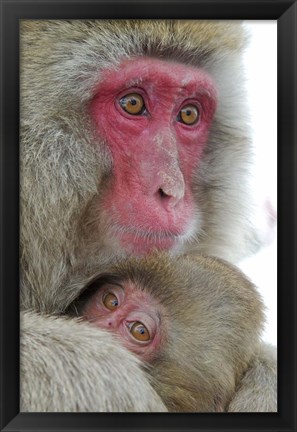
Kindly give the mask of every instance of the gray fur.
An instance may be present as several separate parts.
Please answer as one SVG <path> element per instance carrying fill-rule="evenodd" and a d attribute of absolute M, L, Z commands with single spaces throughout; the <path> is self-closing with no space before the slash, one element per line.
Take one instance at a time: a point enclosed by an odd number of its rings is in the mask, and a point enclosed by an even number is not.
<path fill-rule="evenodd" d="M 102 350 L 104 361 L 96 360 L 97 356 L 89 356 L 81 363 L 79 346 L 84 343 L 84 335 L 80 339 L 76 334 L 77 323 L 49 317 L 62 315 L 71 302 L 78 296 L 83 280 L 115 261 L 126 257 L 124 252 L 107 244 L 108 226 L 101 220 L 100 200 L 112 170 L 112 158 L 106 143 L 97 141 L 87 107 L 96 91 L 102 68 L 118 69 L 121 61 L 130 57 L 146 55 L 175 60 L 202 67 L 214 75 L 218 90 L 225 98 L 220 102 L 199 172 L 195 176 L 193 189 L 198 205 L 195 239 L 184 243 L 175 253 L 190 252 L 212 254 L 234 261 L 253 251 L 258 243 L 251 227 L 249 212 L 249 195 L 247 187 L 247 175 L 250 147 L 249 132 L 243 117 L 246 111 L 241 91 L 243 81 L 239 57 L 244 45 L 245 36 L 239 23 L 196 21 L 46 21 L 22 20 L 21 25 L 20 55 L 21 119 L 20 172 L 21 176 L 21 293 L 20 298 L 22 311 L 32 311 L 23 317 L 23 343 L 21 347 L 22 366 L 21 383 L 22 394 L 21 409 L 26 411 L 58 409 L 62 411 L 102 410 L 153 410 L 161 402 L 152 389 L 150 401 L 140 400 L 136 403 L 123 399 L 122 381 L 115 381 L 112 401 L 105 402 L 104 392 L 98 392 L 98 400 L 86 404 L 75 390 L 82 380 L 85 393 L 94 394 L 96 388 L 88 388 L 90 376 L 85 364 L 92 364 L 92 372 L 122 363 L 134 365 L 132 373 L 126 370 L 128 382 L 134 383 L 124 391 L 140 393 L 139 384 L 150 391 L 147 379 L 133 380 L 134 375 L 144 376 L 130 354 L 119 348 L 111 348 L 104 332 L 98 339 L 96 353 Z M 51 371 L 51 397 L 55 402 L 42 398 L 42 389 L 46 388 L 47 366 Z M 64 392 L 65 380 L 70 382 L 70 400 L 60 395 Z M 69 374 L 67 361 L 68 354 L 77 382 Z M 58 328 L 60 324 L 67 340 L 62 344 Z M 53 361 L 61 365 L 62 369 L 54 369 Z M 102 386 L 101 376 L 95 385 Z M 71 399 L 75 393 L 80 399 Z M 80 379 L 81 369 L 86 370 Z"/>
<path fill-rule="evenodd" d="M 236 393 L 228 408 L 228 412 L 277 412 L 277 355 L 276 348 L 267 344 L 262 344 L 258 352 L 253 357 L 251 360 L 250 365 L 245 375 L 239 385 Z"/>
<path fill-rule="evenodd" d="M 35 313 L 26 312 L 22 314 L 21 325 L 22 330 L 21 341 L 21 411 L 38 412 L 128 412 L 150 411 L 157 412 L 166 411 L 162 401 L 150 385 L 147 377 L 140 367 L 140 361 L 121 346 L 120 342 L 110 334 L 106 332 L 100 332 L 87 323 L 61 317 L 46 317 L 40 316 Z"/>

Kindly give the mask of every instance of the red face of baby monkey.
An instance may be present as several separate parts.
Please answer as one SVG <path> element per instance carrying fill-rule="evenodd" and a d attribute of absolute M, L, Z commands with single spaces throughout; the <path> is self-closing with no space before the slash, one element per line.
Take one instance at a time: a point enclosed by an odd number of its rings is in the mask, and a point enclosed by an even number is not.
<path fill-rule="evenodd" d="M 100 279 L 91 286 L 91 290 L 96 289 L 95 293 L 89 299 L 81 309 L 81 313 L 87 320 L 101 328 L 106 328 L 118 335 L 125 347 L 139 356 L 146 361 L 150 361 L 154 359 L 160 348 L 164 333 L 163 306 L 147 292 L 139 289 L 135 283 L 130 281 L 118 281 L 112 277 L 108 277 Z"/>

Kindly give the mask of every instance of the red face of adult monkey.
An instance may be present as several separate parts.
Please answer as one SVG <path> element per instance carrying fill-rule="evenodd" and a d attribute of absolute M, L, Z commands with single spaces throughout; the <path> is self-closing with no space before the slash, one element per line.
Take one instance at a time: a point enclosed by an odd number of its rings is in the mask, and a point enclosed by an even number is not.
<path fill-rule="evenodd" d="M 99 269 L 103 272 L 113 262 L 131 255 L 144 256 L 156 248 L 175 254 L 195 252 L 219 256 L 234 261 L 245 255 L 257 242 L 249 225 L 249 195 L 246 187 L 250 148 L 249 132 L 243 120 L 246 112 L 240 56 L 246 39 L 241 25 L 235 22 L 183 21 L 29 21 L 21 21 L 20 57 L 21 117 L 21 310 L 33 311 L 22 320 L 23 337 L 26 342 L 22 355 L 22 409 L 32 411 L 105 411 L 140 411 L 165 409 L 139 368 L 138 360 L 112 343 L 102 330 L 93 342 L 92 331 L 84 329 L 72 320 L 57 322 L 48 316 L 60 316 L 78 296 L 82 283 Z M 66 357 L 73 368 L 71 376 L 61 367 L 60 373 L 55 366 L 60 357 L 62 366 Z M 61 383 L 67 381 L 71 387 L 69 400 L 62 397 Z M 112 385 L 101 372 L 105 367 L 114 378 Z M 88 357 L 82 357 L 81 346 L 87 346 Z M 97 388 L 101 388 L 104 396 L 98 397 Z M 122 392 L 122 376 L 127 380 Z M 50 381 L 52 388 L 47 390 Z"/>
<path fill-rule="evenodd" d="M 191 237 L 197 227 L 195 212 L 196 208 L 192 190 L 193 174 L 199 167 L 199 162 L 208 137 L 210 127 L 216 104 L 216 92 L 214 83 L 208 74 L 196 68 L 162 60 L 138 58 L 120 65 L 120 71 L 103 72 L 103 80 L 91 105 L 91 115 L 95 122 L 99 137 L 104 138 L 110 149 L 113 161 L 113 175 L 101 202 L 103 213 L 102 218 L 109 221 L 110 227 L 106 237 L 112 237 L 119 247 L 130 253 L 137 254 L 147 253 L 154 249 L 172 249 Z"/>

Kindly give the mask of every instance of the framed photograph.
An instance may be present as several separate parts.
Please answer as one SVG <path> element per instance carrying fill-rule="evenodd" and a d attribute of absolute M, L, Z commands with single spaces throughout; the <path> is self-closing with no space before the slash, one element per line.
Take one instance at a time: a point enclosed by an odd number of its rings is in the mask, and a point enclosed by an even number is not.
<path fill-rule="evenodd" d="M 228 2 L 220 0 L 208 1 L 44 1 L 1 1 L 1 294 L 1 392 L 0 425 L 2 431 L 43 430 L 99 430 L 176 431 L 197 430 L 296 431 L 296 245 L 296 173 L 297 1 Z"/>

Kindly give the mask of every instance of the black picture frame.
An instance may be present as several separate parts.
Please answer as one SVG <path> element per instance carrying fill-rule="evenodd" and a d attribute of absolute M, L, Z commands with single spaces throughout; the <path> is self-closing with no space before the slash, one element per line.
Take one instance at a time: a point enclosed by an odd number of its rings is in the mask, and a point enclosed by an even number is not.
<path fill-rule="evenodd" d="M 167 1 L 117 0 L 101 1 L 97 0 L 83 1 L 67 0 L 55 1 L 1 0 L 1 141 L 1 223 L 0 227 L 1 243 L 1 295 L 0 299 L 1 315 L 1 384 L 0 431 L 67 431 L 91 430 L 110 431 L 246 431 L 297 431 L 297 388 L 297 357 L 296 317 L 297 307 L 296 266 L 297 174 L 297 2 L 290 0 L 201 0 Z M 269 19 L 278 20 L 278 199 L 278 362 L 278 413 L 190 414 L 88 414 L 47 414 L 19 413 L 19 198 L 19 19 L 53 19 L 121 18 L 224 19 Z"/>

